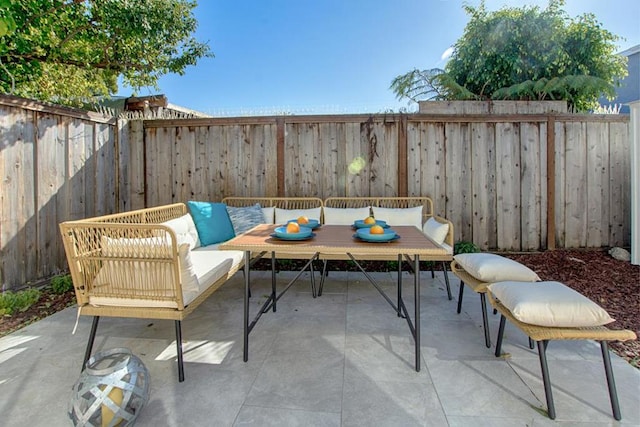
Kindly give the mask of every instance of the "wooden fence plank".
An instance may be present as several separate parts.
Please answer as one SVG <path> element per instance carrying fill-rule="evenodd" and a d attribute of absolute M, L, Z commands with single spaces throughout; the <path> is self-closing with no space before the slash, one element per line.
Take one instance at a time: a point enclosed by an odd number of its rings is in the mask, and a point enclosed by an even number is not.
<path fill-rule="evenodd" d="M 351 197 L 367 196 L 366 191 L 362 190 L 366 185 L 368 174 L 368 168 L 367 164 L 368 158 L 368 151 L 363 148 L 368 148 L 368 144 L 363 144 L 361 137 L 361 123 L 347 123 L 346 128 L 345 148 L 346 154 L 346 167 L 350 177 L 347 181 L 346 196 Z"/>
<path fill-rule="evenodd" d="M 566 236 L 565 207 L 566 184 L 565 173 L 566 169 L 565 164 L 566 136 L 565 123 L 560 121 L 555 121 L 554 153 L 555 164 L 554 165 L 555 201 L 555 208 L 554 212 L 555 218 L 555 245 L 558 247 L 565 247 Z"/>
<path fill-rule="evenodd" d="M 66 134 L 64 126 L 61 126 L 62 117 L 44 113 L 38 116 L 37 126 L 38 138 L 37 137 L 36 157 L 38 164 L 45 159 L 49 167 L 41 167 L 37 169 L 37 224 L 37 233 L 39 253 L 37 264 L 37 273 L 39 277 L 44 277 L 52 272 L 58 271 L 57 264 L 59 259 L 58 216 L 58 206 L 57 195 L 65 180 Z"/>
<path fill-rule="evenodd" d="M 479 124 L 471 124 L 471 141 L 472 165 L 471 169 L 472 177 L 472 227 L 473 233 L 471 240 L 483 250 L 495 249 L 497 245 L 496 198 L 495 128 L 490 124 Z"/>
<path fill-rule="evenodd" d="M 97 216 L 116 212 L 115 191 L 115 179 L 117 175 L 117 168 L 115 142 L 112 131 L 112 127 L 106 124 L 96 123 L 95 126 L 96 137 L 95 141 L 96 145 L 96 157 L 97 161 L 96 168 L 96 186 L 94 190 L 96 193 L 96 204 L 95 208 Z"/>
<path fill-rule="evenodd" d="M 542 200 L 541 183 L 540 144 L 541 140 L 538 125 L 533 123 L 520 123 L 520 157 L 521 161 L 520 176 L 521 230 L 521 250 L 528 251 L 538 250 L 541 248 L 542 228 L 541 222 L 543 213 L 541 209 L 541 198 Z"/>
<path fill-rule="evenodd" d="M 628 126 L 622 123 L 611 123 L 609 126 L 609 184 L 608 188 L 609 198 L 609 222 L 610 226 L 609 231 L 608 245 L 627 247 L 630 245 L 630 222 L 631 216 L 629 211 L 624 208 L 630 206 L 631 183 L 629 155 L 625 156 L 625 147 L 629 147 L 629 137 Z"/>
<path fill-rule="evenodd" d="M 467 124 L 457 124 L 447 123 L 445 127 L 445 137 L 446 183 L 447 194 L 446 211 L 446 217 L 453 223 L 458 240 L 470 241 L 473 237 L 471 228 L 472 224 L 471 203 L 471 155 L 469 135 L 469 130 Z"/>
<path fill-rule="evenodd" d="M 586 210 L 587 206 L 586 193 L 587 172 L 585 167 L 587 160 L 586 133 L 586 123 L 566 123 L 565 160 L 565 200 L 564 204 L 565 214 L 565 246 L 570 247 L 587 247 L 587 219 Z"/>
<path fill-rule="evenodd" d="M 591 123 L 587 123 L 586 127 L 587 161 L 587 204 L 586 208 L 587 224 L 586 232 L 587 236 L 586 243 L 587 247 L 600 247 L 603 243 L 603 235 L 608 237 L 608 222 L 609 214 L 608 209 L 609 205 L 608 200 L 608 189 L 609 185 L 606 165 L 608 165 L 608 129 L 598 124 Z M 606 225 L 603 231 L 603 221 L 607 221 Z"/>
<path fill-rule="evenodd" d="M 504 250 L 521 250 L 521 243 L 520 226 L 521 222 L 520 209 L 520 157 L 519 130 L 518 126 L 512 123 L 498 123 L 496 127 L 496 147 L 497 187 L 497 237 L 498 247 Z"/>

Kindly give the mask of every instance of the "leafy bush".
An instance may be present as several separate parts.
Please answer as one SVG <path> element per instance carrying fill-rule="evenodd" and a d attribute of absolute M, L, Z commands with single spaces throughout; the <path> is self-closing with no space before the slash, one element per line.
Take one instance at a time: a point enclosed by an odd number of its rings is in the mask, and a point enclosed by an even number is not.
<path fill-rule="evenodd" d="M 32 305 L 37 302 L 40 297 L 40 290 L 31 288 L 17 292 L 7 291 L 1 294 L 0 295 L 0 315 L 4 316 L 6 315 L 10 316 L 17 312 L 25 311 Z"/>
<path fill-rule="evenodd" d="M 69 292 L 73 289 L 73 284 L 71 276 L 67 274 L 68 275 L 59 275 L 52 278 L 50 283 L 52 291 L 57 294 L 63 294 Z"/>
<path fill-rule="evenodd" d="M 476 253 L 480 252 L 480 248 L 472 242 L 464 241 L 459 241 L 454 244 L 454 254 L 471 253 Z"/>

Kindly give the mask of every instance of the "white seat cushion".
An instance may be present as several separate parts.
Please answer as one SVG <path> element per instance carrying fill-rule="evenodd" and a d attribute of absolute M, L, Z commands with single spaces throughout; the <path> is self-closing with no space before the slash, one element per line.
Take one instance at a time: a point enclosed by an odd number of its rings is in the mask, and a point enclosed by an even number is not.
<path fill-rule="evenodd" d="M 605 310 L 583 295 L 559 282 L 551 281 L 528 283 L 507 281 L 495 283 L 488 286 L 489 291 L 512 313 L 515 318 L 522 322 L 530 324 L 551 327 L 587 327 L 600 326 L 614 321 Z"/>
<path fill-rule="evenodd" d="M 532 282 L 541 280 L 535 272 L 527 267 L 515 261 L 495 254 L 485 253 L 467 253 L 455 255 L 454 258 L 463 269 L 472 276 L 480 281 L 489 283 L 503 281 L 511 281 Z"/>

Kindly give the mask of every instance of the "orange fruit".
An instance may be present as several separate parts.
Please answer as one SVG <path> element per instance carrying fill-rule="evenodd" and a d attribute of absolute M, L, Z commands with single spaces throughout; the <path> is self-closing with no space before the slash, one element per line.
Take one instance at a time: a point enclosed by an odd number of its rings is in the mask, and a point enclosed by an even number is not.
<path fill-rule="evenodd" d="M 286 227 L 286 232 L 289 233 L 298 233 L 300 232 L 300 228 L 298 223 L 296 222 L 289 222 Z"/>
<path fill-rule="evenodd" d="M 370 234 L 384 234 L 384 230 L 382 226 L 379 225 L 375 225 L 370 228 Z"/>
<path fill-rule="evenodd" d="M 309 221 L 308 217 L 304 216 L 301 216 L 297 218 L 297 223 L 300 224 L 308 224 L 309 222 Z"/>
<path fill-rule="evenodd" d="M 363 220 L 364 224 L 375 224 L 375 218 L 374 218 L 370 216 L 366 218 Z"/>

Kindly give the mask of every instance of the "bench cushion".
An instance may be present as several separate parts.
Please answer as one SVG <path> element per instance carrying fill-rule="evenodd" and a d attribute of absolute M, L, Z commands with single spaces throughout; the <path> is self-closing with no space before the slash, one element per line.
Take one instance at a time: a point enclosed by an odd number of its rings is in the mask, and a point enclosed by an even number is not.
<path fill-rule="evenodd" d="M 490 284 L 488 289 L 502 305 L 508 309 L 516 319 L 524 323 L 550 327 L 588 327 L 601 326 L 614 321 L 604 309 L 580 293 L 559 282 L 552 281 L 523 283 L 519 282 L 506 281 Z"/>
<path fill-rule="evenodd" d="M 363 220 L 370 215 L 370 207 L 354 208 L 340 208 L 324 207 L 324 224 L 333 225 L 353 225 L 356 220 Z"/>
<path fill-rule="evenodd" d="M 485 253 L 467 253 L 455 255 L 454 258 L 463 269 L 472 276 L 481 281 L 489 283 L 504 281 L 509 281 L 532 282 L 541 280 L 535 272 L 527 267 L 515 261 L 495 254 Z"/>

